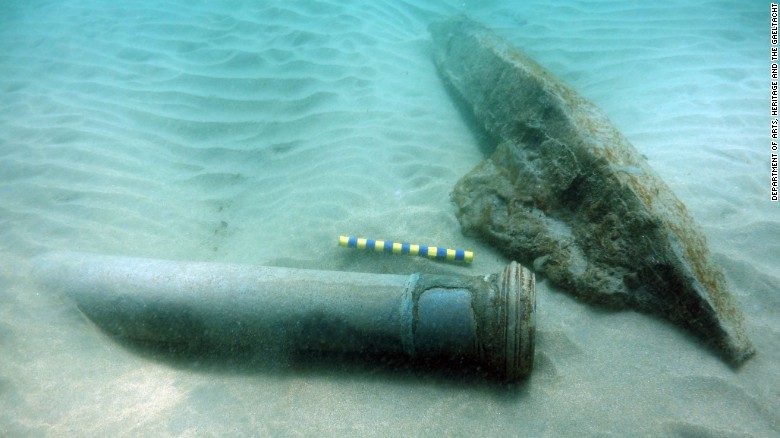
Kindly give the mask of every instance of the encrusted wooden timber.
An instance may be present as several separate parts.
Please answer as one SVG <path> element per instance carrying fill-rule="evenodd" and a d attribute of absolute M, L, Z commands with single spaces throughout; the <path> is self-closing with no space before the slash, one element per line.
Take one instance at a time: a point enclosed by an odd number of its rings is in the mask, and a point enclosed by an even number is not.
<path fill-rule="evenodd" d="M 493 155 L 460 180 L 454 188 L 453 198 L 459 207 L 458 217 L 464 231 L 478 234 L 510 257 L 532 266 L 555 284 L 587 301 L 618 308 L 632 308 L 659 315 L 684 327 L 708 343 L 729 362 L 738 366 L 755 353 L 743 327 L 743 316 L 728 290 L 723 271 L 711 259 L 704 234 L 694 223 L 681 202 L 601 110 L 492 31 L 462 16 L 431 25 L 435 62 L 443 79 L 468 107 L 497 145 Z"/>

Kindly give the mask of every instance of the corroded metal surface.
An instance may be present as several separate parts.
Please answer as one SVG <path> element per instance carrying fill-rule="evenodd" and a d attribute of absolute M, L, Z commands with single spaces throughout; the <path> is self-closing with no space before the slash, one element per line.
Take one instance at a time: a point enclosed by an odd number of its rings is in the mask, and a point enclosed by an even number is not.
<path fill-rule="evenodd" d="M 410 276 L 310 270 L 211 263 L 182 262 L 74 253 L 54 253 L 36 260 L 36 276 L 46 287 L 63 291 L 73 298 L 83 313 L 102 329 L 114 336 L 132 341 L 224 353 L 253 349 L 279 354 L 307 351 L 354 354 L 367 357 L 398 356 L 425 363 L 472 364 L 506 380 L 520 379 L 531 371 L 534 355 L 535 313 L 534 274 L 512 261 L 503 272 L 483 277 L 448 276 L 416 274 Z"/>

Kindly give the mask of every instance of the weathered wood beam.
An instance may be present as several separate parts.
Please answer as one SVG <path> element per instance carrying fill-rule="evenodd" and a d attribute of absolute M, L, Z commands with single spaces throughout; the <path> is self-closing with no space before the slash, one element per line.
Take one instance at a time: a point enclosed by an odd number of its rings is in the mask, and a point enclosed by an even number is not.
<path fill-rule="evenodd" d="M 462 16 L 431 25 L 435 61 L 442 77 L 471 110 L 497 144 L 494 154 L 461 179 L 454 188 L 453 198 L 459 207 L 458 217 L 464 230 L 481 236 L 512 258 L 528 264 L 555 284 L 585 300 L 616 308 L 632 308 L 660 315 L 683 326 L 711 344 L 727 360 L 737 366 L 755 354 L 743 327 L 743 316 L 728 290 L 722 270 L 711 260 L 705 236 L 688 214 L 685 207 L 601 110 L 494 32 Z"/>

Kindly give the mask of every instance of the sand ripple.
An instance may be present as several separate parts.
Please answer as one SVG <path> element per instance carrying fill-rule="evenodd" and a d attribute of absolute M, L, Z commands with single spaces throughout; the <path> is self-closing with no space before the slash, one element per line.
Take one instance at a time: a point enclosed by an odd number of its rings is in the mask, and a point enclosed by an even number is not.
<path fill-rule="evenodd" d="M 780 431 L 778 372 L 778 215 L 767 199 L 768 10 L 760 2 L 682 1 L 674 3 L 576 0 L 563 2 L 458 1 L 147 1 L 31 0 L 2 2 L 0 12 L 0 436 L 97 434 L 102 435 L 254 435 L 370 435 L 393 429 L 396 435 L 553 436 L 773 435 Z M 480 135 L 467 125 L 434 71 L 426 27 L 431 20 L 463 10 L 494 27 L 601 107 L 684 201 L 704 228 L 744 310 L 759 355 L 736 373 L 682 333 L 648 316 L 589 308 L 539 281 L 538 368 L 528 383 L 512 389 L 399 373 L 287 370 L 277 373 L 255 372 L 230 363 L 209 372 L 199 362 L 173 365 L 124 350 L 101 334 L 66 300 L 38 289 L 26 273 L 25 259 L 43 251 L 60 248 L 118 254 L 380 272 L 457 272 L 478 275 L 500 270 L 507 261 L 484 243 L 462 235 L 448 197 L 453 184 L 490 152 Z M 344 233 L 473 249 L 478 254 L 472 268 L 339 249 L 335 237 Z"/>
<path fill-rule="evenodd" d="M 446 208 L 448 187 L 480 156 L 467 148 L 454 149 L 452 139 L 464 129 L 443 135 L 454 123 L 429 102 L 446 100 L 424 53 L 425 24 L 418 17 L 426 11 L 389 4 L 352 8 L 329 2 L 306 2 L 299 5 L 177 9 L 151 4 L 128 7 L 74 3 L 44 3 L 30 22 L 4 30 L 3 91 L 3 168 L 7 190 L 26 194 L 22 200 L 8 196 L 5 209 L 26 218 L 13 233 L 33 231 L 63 238 L 23 242 L 28 251 L 73 245 L 92 250 L 214 257 L 234 240 L 254 243 L 250 259 L 260 260 L 285 248 L 304 252 L 314 236 L 331 238 L 343 231 L 361 231 L 351 216 L 359 209 L 401 210 L 427 204 L 434 193 Z M 231 231 L 215 242 L 225 225 Z M 412 159 L 394 160 L 399 152 Z"/>

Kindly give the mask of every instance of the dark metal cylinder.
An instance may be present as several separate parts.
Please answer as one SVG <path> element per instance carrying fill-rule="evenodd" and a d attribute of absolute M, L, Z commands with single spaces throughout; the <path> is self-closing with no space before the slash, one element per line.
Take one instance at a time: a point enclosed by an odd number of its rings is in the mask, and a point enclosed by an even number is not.
<path fill-rule="evenodd" d="M 263 347 L 302 351 L 396 354 L 415 359 L 435 358 L 476 364 L 507 380 L 515 380 L 529 373 L 533 365 L 535 322 L 535 294 L 533 274 L 513 261 L 500 273 L 479 277 L 414 274 L 409 276 L 326 271 L 211 263 L 184 262 L 74 253 L 52 253 L 35 261 L 35 274 L 47 287 L 62 290 L 74 299 L 81 311 L 104 330 L 116 336 L 145 342 L 226 348 Z"/>

